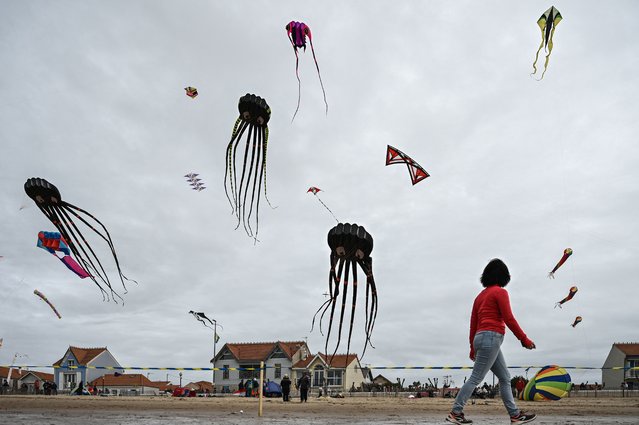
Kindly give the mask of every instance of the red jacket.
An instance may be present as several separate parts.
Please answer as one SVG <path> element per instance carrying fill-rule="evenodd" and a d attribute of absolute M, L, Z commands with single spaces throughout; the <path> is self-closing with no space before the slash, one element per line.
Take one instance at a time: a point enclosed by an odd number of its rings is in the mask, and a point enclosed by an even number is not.
<path fill-rule="evenodd" d="M 508 292 L 497 285 L 493 285 L 486 288 L 477 296 L 474 302 L 471 316 L 470 327 L 470 339 L 471 353 L 474 353 L 473 341 L 477 332 L 482 331 L 493 331 L 501 334 L 505 334 L 505 324 L 513 333 L 525 346 L 531 343 L 524 332 L 518 324 L 511 310 Z"/>

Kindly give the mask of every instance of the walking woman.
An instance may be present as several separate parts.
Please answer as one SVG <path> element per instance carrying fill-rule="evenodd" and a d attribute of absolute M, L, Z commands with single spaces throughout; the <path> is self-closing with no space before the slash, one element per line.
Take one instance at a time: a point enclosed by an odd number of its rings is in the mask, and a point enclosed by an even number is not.
<path fill-rule="evenodd" d="M 513 397 L 511 386 L 511 378 L 503 355 L 500 348 L 504 338 L 506 325 L 526 349 L 534 349 L 535 345 L 526 335 L 517 322 L 511 310 L 508 292 L 503 288 L 510 282 L 510 275 L 507 267 L 500 259 L 493 259 L 486 265 L 480 280 L 485 289 L 476 297 L 473 306 L 470 323 L 470 359 L 475 362 L 472 373 L 457 395 L 453 407 L 446 420 L 456 424 L 469 424 L 473 421 L 464 417 L 463 408 L 473 391 L 483 380 L 490 370 L 499 378 L 499 387 L 502 400 L 510 416 L 511 423 L 527 423 L 532 421 L 536 418 L 535 414 L 522 412 L 518 409 Z"/>

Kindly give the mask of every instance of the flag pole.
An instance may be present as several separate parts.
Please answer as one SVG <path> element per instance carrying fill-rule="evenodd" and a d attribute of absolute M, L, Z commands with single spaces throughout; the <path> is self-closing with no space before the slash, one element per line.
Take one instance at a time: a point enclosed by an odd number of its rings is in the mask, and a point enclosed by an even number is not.
<path fill-rule="evenodd" d="M 264 361 L 260 361 L 260 382 L 259 395 L 258 416 L 261 417 L 263 416 L 263 399 L 264 377 Z"/>

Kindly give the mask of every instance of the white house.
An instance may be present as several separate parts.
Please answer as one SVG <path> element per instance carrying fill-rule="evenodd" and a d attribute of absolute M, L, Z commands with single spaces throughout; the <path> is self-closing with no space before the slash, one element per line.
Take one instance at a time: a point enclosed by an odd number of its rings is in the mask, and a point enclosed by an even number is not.
<path fill-rule="evenodd" d="M 628 368 L 639 367 L 639 343 L 614 343 L 604 363 L 602 371 L 602 382 L 607 389 L 613 389 L 620 388 L 622 383 L 626 383 L 629 389 L 639 389 L 639 370 L 631 370 Z M 626 369 L 606 369 L 612 367 L 622 367 Z"/>
<path fill-rule="evenodd" d="M 88 383 L 92 386 L 94 386 L 102 393 L 114 395 L 157 395 L 161 392 L 159 383 L 150 381 L 144 374 L 125 374 L 115 373 L 113 374 L 106 374 Z"/>
<path fill-rule="evenodd" d="M 291 375 L 293 364 L 308 357 L 310 352 L 307 345 L 304 341 L 279 341 L 275 342 L 247 343 L 226 343 L 211 361 L 218 368 L 259 368 L 261 360 L 265 362 L 266 369 L 264 379 L 279 382 L 285 373 Z M 215 381 L 218 392 L 232 392 L 237 390 L 240 383 L 252 378 L 259 378 L 259 370 L 250 371 L 244 370 L 225 370 L 216 372 Z"/>
<path fill-rule="evenodd" d="M 18 383 L 19 388 L 21 388 L 23 384 L 26 384 L 28 393 L 34 393 L 36 386 L 36 380 L 38 383 L 39 392 L 43 390 L 45 381 L 53 382 L 53 374 L 44 372 L 32 371 L 24 371 Z"/>
<path fill-rule="evenodd" d="M 123 374 L 124 372 L 120 365 L 106 347 L 100 348 L 83 348 L 70 346 L 62 358 L 53 364 L 54 370 L 54 380 L 59 390 L 69 390 L 73 388 L 81 381 L 84 385 L 108 373 L 112 373 L 116 371 Z M 91 368 L 96 366 L 103 367 L 109 367 L 109 370 Z"/>
<path fill-rule="evenodd" d="M 295 382 L 301 377 L 304 372 L 309 372 L 311 377 L 311 388 L 321 388 L 325 387 L 329 392 L 346 392 L 352 389 L 356 390 L 361 388 L 362 384 L 371 382 L 367 376 L 369 371 L 362 367 L 356 354 L 336 354 L 333 356 L 320 353 L 310 356 L 295 363 L 292 368 L 293 372 L 291 379 Z"/>

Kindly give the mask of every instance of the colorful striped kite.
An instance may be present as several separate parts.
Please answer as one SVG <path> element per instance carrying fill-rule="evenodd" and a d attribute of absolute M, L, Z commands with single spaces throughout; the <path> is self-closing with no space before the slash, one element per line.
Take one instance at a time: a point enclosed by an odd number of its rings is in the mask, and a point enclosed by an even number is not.
<path fill-rule="evenodd" d="M 57 232 L 39 231 L 38 236 L 37 247 L 45 250 L 60 260 L 70 270 L 83 279 L 91 276 L 72 258 L 70 250 L 64 238 Z M 55 251 L 61 252 L 66 255 L 59 258 Z"/>

